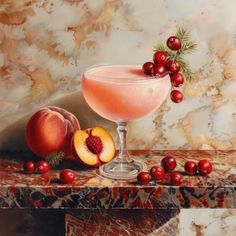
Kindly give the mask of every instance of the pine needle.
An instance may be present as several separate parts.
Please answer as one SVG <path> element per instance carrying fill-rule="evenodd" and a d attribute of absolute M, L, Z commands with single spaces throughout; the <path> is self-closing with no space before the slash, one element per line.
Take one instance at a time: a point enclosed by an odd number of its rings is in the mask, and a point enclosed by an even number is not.
<path fill-rule="evenodd" d="M 54 152 L 50 154 L 49 154 L 46 159 L 47 159 L 47 160 L 50 164 L 52 168 L 54 168 L 60 165 L 61 161 L 63 160 L 65 156 L 64 152 Z"/>
<path fill-rule="evenodd" d="M 189 31 L 186 30 L 182 27 L 181 27 L 177 30 L 176 35 L 179 39 L 180 37 L 181 43 L 182 45 L 180 51 L 179 49 L 178 54 L 189 54 L 193 52 L 194 51 L 195 51 L 197 44 L 192 41 L 190 35 Z"/>
<path fill-rule="evenodd" d="M 168 47 L 163 44 L 159 44 L 155 49 L 154 51 L 169 51 Z"/>
<path fill-rule="evenodd" d="M 178 28 L 178 29 L 176 33 L 176 35 L 179 39 L 180 37 L 181 42 L 184 42 L 189 41 L 190 37 L 190 35 L 188 31 L 182 27 Z"/>
<path fill-rule="evenodd" d="M 190 67 L 189 63 L 188 63 L 181 57 L 179 57 L 178 59 L 178 63 L 179 62 L 181 67 L 181 71 L 185 77 L 187 81 L 191 80 L 191 79 L 193 75 L 193 73 Z"/>

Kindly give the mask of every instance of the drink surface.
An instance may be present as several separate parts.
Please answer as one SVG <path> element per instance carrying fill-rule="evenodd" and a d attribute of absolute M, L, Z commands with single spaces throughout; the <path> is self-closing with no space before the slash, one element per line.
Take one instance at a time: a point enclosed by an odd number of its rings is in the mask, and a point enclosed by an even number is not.
<path fill-rule="evenodd" d="M 170 80 L 168 75 L 162 78 L 149 77 L 143 74 L 141 66 L 131 65 L 110 65 L 108 66 L 101 66 L 95 67 L 86 71 L 83 76 L 82 87 L 84 98 L 92 109 L 101 116 L 109 120 L 116 122 L 126 122 L 139 119 L 155 111 L 164 101 L 170 89 Z"/>

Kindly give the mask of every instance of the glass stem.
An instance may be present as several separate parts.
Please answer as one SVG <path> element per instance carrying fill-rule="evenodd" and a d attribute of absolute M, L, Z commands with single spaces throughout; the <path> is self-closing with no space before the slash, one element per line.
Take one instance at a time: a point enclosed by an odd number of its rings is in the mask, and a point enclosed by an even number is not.
<path fill-rule="evenodd" d="M 127 149 L 127 122 L 121 122 L 117 123 L 118 127 L 117 125 L 117 131 L 119 136 L 120 148 L 119 153 L 117 159 L 117 160 L 122 161 L 128 161 L 129 157 L 129 155 Z"/>

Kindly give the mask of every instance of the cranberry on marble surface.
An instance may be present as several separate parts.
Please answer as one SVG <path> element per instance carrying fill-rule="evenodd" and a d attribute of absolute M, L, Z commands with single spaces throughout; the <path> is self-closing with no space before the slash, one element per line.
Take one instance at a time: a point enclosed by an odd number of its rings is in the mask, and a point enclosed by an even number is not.
<path fill-rule="evenodd" d="M 73 182 L 75 178 L 75 175 L 73 171 L 69 169 L 65 169 L 61 171 L 60 174 L 60 179 L 63 183 L 68 184 Z"/>
<path fill-rule="evenodd" d="M 187 161 L 184 166 L 185 172 L 190 175 L 195 175 L 197 172 L 197 164 L 193 161 Z"/>
<path fill-rule="evenodd" d="M 46 161 L 41 161 L 37 162 L 37 171 L 42 174 L 48 172 L 50 169 L 50 164 Z"/>
<path fill-rule="evenodd" d="M 174 157 L 171 156 L 167 156 L 163 158 L 161 162 L 163 167 L 164 167 L 165 171 L 168 171 L 169 172 L 174 170 L 176 166 L 176 161 Z"/>
<path fill-rule="evenodd" d="M 144 185 L 148 184 L 151 180 L 151 174 L 150 176 L 149 172 L 141 172 L 137 175 L 137 179 L 140 184 Z"/>
<path fill-rule="evenodd" d="M 30 161 L 28 162 L 26 162 L 23 164 L 23 168 L 24 172 L 28 173 L 32 173 L 35 172 L 36 168 L 36 166 L 34 162 Z"/>
<path fill-rule="evenodd" d="M 150 171 L 150 173 L 153 179 L 156 180 L 160 180 L 164 178 L 165 176 L 165 172 L 163 167 L 161 166 L 153 166 Z"/>
<path fill-rule="evenodd" d="M 183 180 L 183 175 L 179 173 L 175 172 L 173 172 L 172 174 L 171 172 L 170 179 L 170 183 L 173 185 L 177 186 L 182 184 Z"/>
<path fill-rule="evenodd" d="M 211 173 L 212 169 L 212 165 L 210 161 L 206 160 L 202 159 L 204 160 L 200 160 L 198 163 L 198 170 L 200 174 L 205 175 L 209 175 L 207 174 Z"/>

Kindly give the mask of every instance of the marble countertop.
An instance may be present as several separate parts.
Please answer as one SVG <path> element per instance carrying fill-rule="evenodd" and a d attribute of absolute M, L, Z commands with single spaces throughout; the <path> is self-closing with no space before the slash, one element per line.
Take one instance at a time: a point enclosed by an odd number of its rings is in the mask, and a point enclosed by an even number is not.
<path fill-rule="evenodd" d="M 213 172 L 208 176 L 192 176 L 184 175 L 184 183 L 180 186 L 172 186 L 166 182 L 158 183 L 152 182 L 146 186 L 141 185 L 136 182 L 120 182 L 102 178 L 97 175 L 97 169 L 81 169 L 76 164 L 64 163 L 63 168 L 73 168 L 76 173 L 76 178 L 72 185 L 63 184 L 58 180 L 60 169 L 52 170 L 44 174 L 26 174 L 21 171 L 22 163 L 26 160 L 34 160 L 35 157 L 28 152 L 22 152 L 4 151 L 0 152 L 0 208 L 58 208 L 101 209 L 168 209 L 191 208 L 236 208 L 236 151 L 176 151 L 132 151 L 132 154 L 146 162 L 147 166 L 159 165 L 162 158 L 166 155 L 171 155 L 175 157 L 177 161 L 177 166 L 176 170 L 182 172 L 184 164 L 186 160 L 192 160 L 209 159 L 213 164 Z"/>

